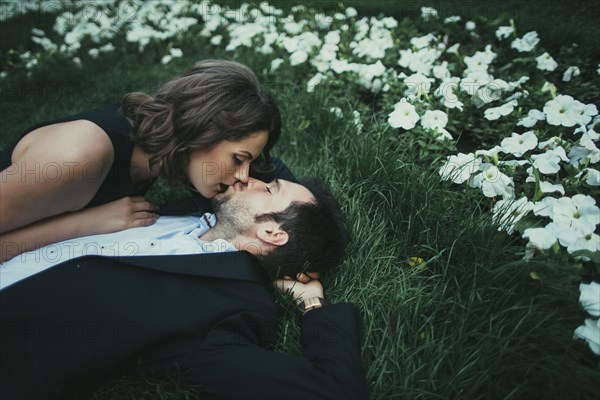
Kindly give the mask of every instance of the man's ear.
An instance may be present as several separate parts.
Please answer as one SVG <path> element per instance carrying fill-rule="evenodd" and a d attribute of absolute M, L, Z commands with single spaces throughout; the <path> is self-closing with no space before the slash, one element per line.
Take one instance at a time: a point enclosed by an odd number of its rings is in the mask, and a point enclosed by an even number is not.
<path fill-rule="evenodd" d="M 289 238 L 288 233 L 281 228 L 278 224 L 273 221 L 261 223 L 258 228 L 256 234 L 257 238 L 268 244 L 275 246 L 283 246 L 288 242 Z"/>

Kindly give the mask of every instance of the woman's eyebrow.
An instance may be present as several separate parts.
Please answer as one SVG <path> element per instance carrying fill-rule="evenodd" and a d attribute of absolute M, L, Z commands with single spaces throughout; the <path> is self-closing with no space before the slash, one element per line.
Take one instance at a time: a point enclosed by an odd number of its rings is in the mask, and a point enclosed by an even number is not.
<path fill-rule="evenodd" d="M 249 157 L 250 160 L 253 160 L 254 158 L 254 157 L 249 151 L 245 150 L 241 150 L 240 153 L 244 153 L 247 157 Z"/>
<path fill-rule="evenodd" d="M 276 179 L 275 182 L 277 188 L 277 192 L 279 193 L 281 189 L 281 185 L 279 179 Z"/>

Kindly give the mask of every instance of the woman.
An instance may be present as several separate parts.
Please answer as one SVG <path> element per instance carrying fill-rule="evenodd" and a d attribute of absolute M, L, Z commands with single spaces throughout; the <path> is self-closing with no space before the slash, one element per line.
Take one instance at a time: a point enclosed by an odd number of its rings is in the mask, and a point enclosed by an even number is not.
<path fill-rule="evenodd" d="M 280 115 L 275 102 L 259 84 L 253 72 L 247 66 L 231 61 L 207 60 L 198 63 L 189 70 L 163 84 L 153 97 L 136 91 L 127 95 L 120 106 L 115 105 L 36 125 L 25 132 L 16 144 L 2 153 L 0 179 L 0 227 L 1 261 L 38 247 L 75 237 L 104 233 L 153 224 L 157 217 L 157 207 L 142 198 L 156 177 L 161 176 L 170 184 L 184 183 L 208 200 L 237 181 L 247 181 L 250 165 L 261 157 L 269 161 L 269 152 L 280 135 Z"/>

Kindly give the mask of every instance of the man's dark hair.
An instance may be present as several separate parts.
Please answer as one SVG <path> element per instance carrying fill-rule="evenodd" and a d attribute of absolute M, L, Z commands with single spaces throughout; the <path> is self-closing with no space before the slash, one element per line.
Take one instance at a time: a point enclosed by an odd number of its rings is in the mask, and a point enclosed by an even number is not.
<path fill-rule="evenodd" d="M 285 245 L 277 247 L 266 255 L 258 256 L 259 260 L 272 280 L 287 275 L 294 277 L 298 272 L 324 272 L 336 266 L 342 261 L 348 241 L 348 233 L 341 209 L 330 190 L 322 180 L 312 177 L 304 177 L 297 182 L 305 187 L 313 194 L 314 202 L 293 202 L 284 210 L 280 212 L 262 214 L 256 217 L 256 222 L 272 220 L 280 224 L 281 228 L 288 233 L 288 241 Z"/>

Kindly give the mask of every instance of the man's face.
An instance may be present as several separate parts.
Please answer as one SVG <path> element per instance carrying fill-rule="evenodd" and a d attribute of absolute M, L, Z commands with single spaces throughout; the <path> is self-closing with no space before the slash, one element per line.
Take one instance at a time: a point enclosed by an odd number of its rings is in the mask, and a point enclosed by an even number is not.
<path fill-rule="evenodd" d="M 293 201 L 302 202 L 310 202 L 315 200 L 312 194 L 305 186 L 284 180 L 277 180 L 267 183 L 249 177 L 247 184 L 238 181 L 224 192 L 216 195 L 214 199 L 214 205 L 218 223 L 221 229 L 226 228 L 229 234 L 245 233 L 250 230 L 256 225 L 255 217 L 262 214 L 280 212 L 286 209 Z"/>

